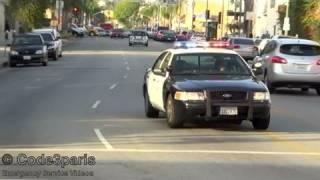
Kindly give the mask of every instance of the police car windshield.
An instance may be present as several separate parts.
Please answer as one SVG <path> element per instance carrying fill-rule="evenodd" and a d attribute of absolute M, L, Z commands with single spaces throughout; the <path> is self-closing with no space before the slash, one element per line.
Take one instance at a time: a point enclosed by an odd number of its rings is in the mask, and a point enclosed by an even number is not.
<path fill-rule="evenodd" d="M 234 54 L 210 53 L 204 54 L 186 54 L 176 55 L 173 59 L 172 66 L 174 75 L 180 75 L 201 74 L 225 75 L 251 75 L 250 71 L 248 68 L 239 56 Z"/>

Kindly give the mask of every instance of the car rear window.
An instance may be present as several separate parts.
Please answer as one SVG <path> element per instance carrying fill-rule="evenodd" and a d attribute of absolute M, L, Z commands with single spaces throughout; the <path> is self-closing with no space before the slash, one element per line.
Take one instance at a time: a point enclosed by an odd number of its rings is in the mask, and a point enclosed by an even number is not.
<path fill-rule="evenodd" d="M 282 45 L 280 48 L 280 52 L 284 54 L 290 55 L 303 56 L 316 56 L 320 55 L 320 46 L 311 45 L 295 44 L 289 44 L 285 45 Z"/>
<path fill-rule="evenodd" d="M 135 36 L 146 36 L 146 33 L 141 31 L 134 31 L 133 34 Z"/>
<path fill-rule="evenodd" d="M 251 39 L 234 39 L 234 44 L 239 44 L 250 45 L 254 45 L 254 41 Z"/>

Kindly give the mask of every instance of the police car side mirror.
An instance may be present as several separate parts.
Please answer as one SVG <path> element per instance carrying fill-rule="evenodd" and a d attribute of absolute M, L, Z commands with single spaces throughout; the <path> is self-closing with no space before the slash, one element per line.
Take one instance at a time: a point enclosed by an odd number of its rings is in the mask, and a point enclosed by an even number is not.
<path fill-rule="evenodd" d="M 146 72 L 148 72 L 152 71 L 152 68 L 148 68 L 147 67 Z"/>
<path fill-rule="evenodd" d="M 253 71 L 256 76 L 261 75 L 263 74 L 262 63 L 258 62 L 254 64 L 253 65 Z"/>
<path fill-rule="evenodd" d="M 168 66 L 168 68 L 167 66 L 165 70 L 170 74 L 171 74 L 173 70 L 172 66 Z"/>

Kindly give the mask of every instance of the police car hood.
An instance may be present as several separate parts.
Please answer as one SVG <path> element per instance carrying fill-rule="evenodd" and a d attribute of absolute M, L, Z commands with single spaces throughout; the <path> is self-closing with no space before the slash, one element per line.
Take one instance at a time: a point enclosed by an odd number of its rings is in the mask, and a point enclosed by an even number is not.
<path fill-rule="evenodd" d="M 177 90 L 187 91 L 191 91 L 214 90 L 223 90 L 230 91 L 234 90 L 241 91 L 268 91 L 262 82 L 257 80 L 251 76 L 242 76 L 210 75 L 201 75 L 189 76 L 185 76 L 181 75 L 183 76 L 174 76 L 173 79 L 174 82 L 173 85 Z"/>

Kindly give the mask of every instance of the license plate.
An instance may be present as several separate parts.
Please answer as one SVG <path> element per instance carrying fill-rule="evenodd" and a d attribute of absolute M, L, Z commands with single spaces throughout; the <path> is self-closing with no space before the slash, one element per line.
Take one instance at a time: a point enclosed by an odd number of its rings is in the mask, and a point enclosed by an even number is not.
<path fill-rule="evenodd" d="M 136 39 L 142 39 L 142 37 L 140 36 L 136 36 Z"/>
<path fill-rule="evenodd" d="M 23 56 L 23 60 L 31 60 L 31 56 Z"/>
<path fill-rule="evenodd" d="M 308 69 L 308 65 L 300 64 L 296 64 L 295 68 L 298 70 L 307 70 Z"/>
<path fill-rule="evenodd" d="M 238 108 L 236 107 L 220 107 L 220 113 L 218 114 L 223 115 L 233 116 L 238 115 Z"/>

